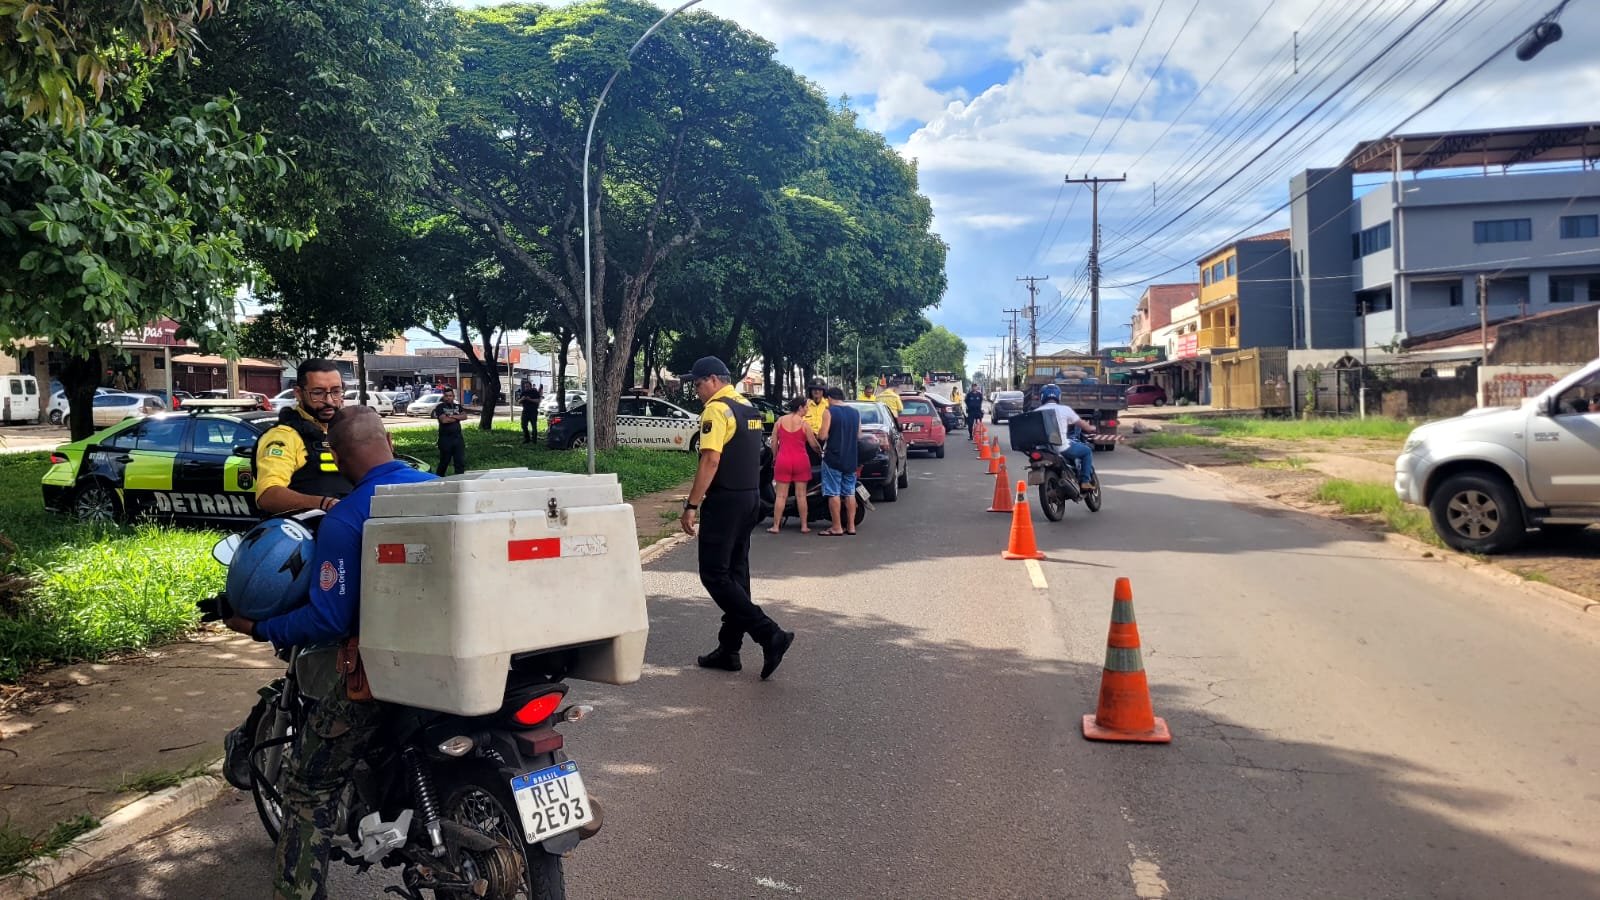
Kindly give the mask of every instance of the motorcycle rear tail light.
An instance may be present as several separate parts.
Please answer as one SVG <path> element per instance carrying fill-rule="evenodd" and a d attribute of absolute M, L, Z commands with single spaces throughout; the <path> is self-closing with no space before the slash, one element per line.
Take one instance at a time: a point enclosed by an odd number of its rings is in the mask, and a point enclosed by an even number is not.
<path fill-rule="evenodd" d="M 1030 453 L 1030 459 L 1034 461 L 1038 461 L 1042 460 L 1042 453 L 1036 451 Z"/>
<path fill-rule="evenodd" d="M 563 700 L 563 694 L 559 690 L 536 697 L 525 704 L 512 716 L 513 720 L 519 724 L 526 726 L 535 726 L 542 723 L 552 716 Z"/>

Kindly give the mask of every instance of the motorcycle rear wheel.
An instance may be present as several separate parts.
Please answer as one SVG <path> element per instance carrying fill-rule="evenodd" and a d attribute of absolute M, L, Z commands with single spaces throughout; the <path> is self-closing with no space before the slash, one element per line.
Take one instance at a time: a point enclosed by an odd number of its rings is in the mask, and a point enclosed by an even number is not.
<path fill-rule="evenodd" d="M 520 816 L 508 782 L 493 773 L 477 766 L 440 772 L 443 799 L 442 816 L 463 826 L 498 839 L 502 846 L 488 855 L 462 851 L 482 858 L 470 860 L 480 877 L 492 877 L 487 900 L 511 900 L 518 897 L 528 900 L 566 900 L 561 857 L 546 852 L 540 847 L 526 845 Z M 519 864 L 520 872 L 508 872 L 507 865 L 514 858 Z"/>
<path fill-rule="evenodd" d="M 1065 516 L 1066 500 L 1059 476 L 1053 473 L 1047 473 L 1043 481 L 1039 486 L 1039 495 L 1041 508 L 1049 521 L 1056 522 L 1061 521 Z"/>
<path fill-rule="evenodd" d="M 1102 495 L 1101 486 L 1097 477 L 1093 483 L 1094 487 L 1092 491 L 1085 494 L 1084 499 L 1085 506 L 1092 512 L 1097 512 L 1101 509 L 1102 501 Z"/>
<path fill-rule="evenodd" d="M 276 801 L 266 794 L 260 784 L 253 784 L 251 792 L 258 815 L 270 839 L 276 844 L 281 832 L 284 812 L 280 803 L 294 746 L 293 742 L 260 749 L 262 744 L 289 736 L 292 732 L 287 715 L 282 713 L 275 701 L 264 698 L 252 712 L 247 730 L 253 737 L 251 756 L 253 776 L 256 769 L 269 781 L 280 800 Z"/>

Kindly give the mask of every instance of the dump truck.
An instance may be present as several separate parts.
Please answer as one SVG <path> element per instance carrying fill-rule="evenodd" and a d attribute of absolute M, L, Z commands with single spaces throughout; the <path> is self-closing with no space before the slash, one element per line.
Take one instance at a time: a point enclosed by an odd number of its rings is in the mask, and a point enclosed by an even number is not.
<path fill-rule="evenodd" d="M 1024 409 L 1030 411 L 1039 405 L 1040 391 L 1046 384 L 1055 384 L 1061 392 L 1061 404 L 1072 407 L 1082 418 L 1093 423 L 1097 430 L 1090 438 L 1096 450 L 1110 452 L 1121 439 L 1117 432 L 1121 412 L 1127 408 L 1126 385 L 1106 383 L 1104 362 L 1097 356 L 1066 354 L 1034 357 L 1028 364 L 1023 389 L 1025 395 Z"/>

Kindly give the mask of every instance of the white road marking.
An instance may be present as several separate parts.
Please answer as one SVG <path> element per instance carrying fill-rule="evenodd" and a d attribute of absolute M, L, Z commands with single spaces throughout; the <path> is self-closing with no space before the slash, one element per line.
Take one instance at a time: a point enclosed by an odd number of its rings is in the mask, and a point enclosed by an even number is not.
<path fill-rule="evenodd" d="M 1037 560 L 1033 559 L 1026 559 L 1025 564 L 1034 588 L 1042 590 L 1047 589 L 1048 585 L 1043 572 L 1042 568 Z"/>
<path fill-rule="evenodd" d="M 1133 843 L 1129 842 L 1128 847 L 1133 858 L 1128 867 L 1136 895 L 1141 900 L 1164 900 L 1168 895 L 1168 885 L 1162 877 L 1159 865 L 1152 861 L 1141 859 Z"/>
<path fill-rule="evenodd" d="M 727 872 L 746 877 L 752 877 L 755 884 L 759 887 L 791 894 L 800 894 L 803 890 L 798 886 L 794 886 L 782 881 L 765 876 L 755 876 L 735 866 L 713 860 L 709 862 L 709 866 L 714 869 Z"/>

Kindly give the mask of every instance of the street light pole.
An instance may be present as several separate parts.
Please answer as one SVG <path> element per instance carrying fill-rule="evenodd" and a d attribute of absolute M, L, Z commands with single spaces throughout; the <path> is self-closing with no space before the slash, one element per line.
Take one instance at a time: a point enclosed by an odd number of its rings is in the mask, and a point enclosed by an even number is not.
<path fill-rule="evenodd" d="M 646 41 L 663 25 L 677 14 L 702 0 L 689 0 L 666 14 L 649 28 L 632 46 L 624 60 L 611 75 L 600 94 L 588 126 L 584 151 L 582 182 L 582 198 L 584 206 L 583 238 L 585 298 L 585 378 L 587 398 L 586 433 L 587 471 L 590 476 L 596 474 L 594 356 L 592 266 L 591 240 L 590 165 L 593 138 L 599 116 L 607 95 L 628 62 Z"/>

